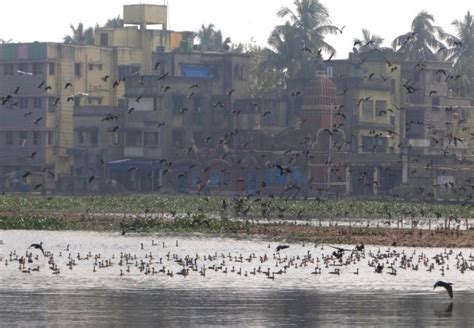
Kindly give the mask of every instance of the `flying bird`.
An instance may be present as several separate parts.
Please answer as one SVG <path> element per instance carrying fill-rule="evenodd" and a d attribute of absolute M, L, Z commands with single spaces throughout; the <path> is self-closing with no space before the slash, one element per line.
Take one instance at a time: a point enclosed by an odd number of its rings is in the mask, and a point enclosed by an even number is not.
<path fill-rule="evenodd" d="M 434 286 L 433 290 L 434 289 L 437 287 L 444 287 L 447 291 L 451 299 L 453 298 L 453 292 L 452 285 L 454 284 L 442 281 L 438 281 Z"/>
<path fill-rule="evenodd" d="M 42 246 L 43 242 L 38 243 L 40 244 L 35 243 L 31 244 L 28 248 L 33 248 L 38 249 L 42 251 L 43 255 L 45 255 L 45 254 L 44 250 Z"/>
<path fill-rule="evenodd" d="M 286 249 L 290 247 L 289 245 L 280 245 L 276 247 L 276 252 L 278 252 L 283 249 Z"/>

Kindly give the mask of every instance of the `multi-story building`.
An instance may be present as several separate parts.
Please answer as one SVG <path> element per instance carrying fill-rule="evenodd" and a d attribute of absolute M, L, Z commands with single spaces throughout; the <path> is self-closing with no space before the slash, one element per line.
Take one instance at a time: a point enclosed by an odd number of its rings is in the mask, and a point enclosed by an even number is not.
<path fill-rule="evenodd" d="M 116 106 L 124 104 L 124 78 L 135 75 L 151 74 L 154 67 L 151 57 L 154 50 L 170 50 L 192 44 L 193 33 L 187 32 L 175 32 L 166 30 L 167 7 L 163 6 L 147 5 L 126 5 L 124 9 L 124 23 L 134 25 L 117 28 L 100 28 L 96 30 L 95 45 L 89 46 L 80 46 L 58 43 L 46 43 L 6 44 L 0 45 L 0 93 L 3 98 L 0 109 L 0 176 L 13 171 L 24 172 L 44 172 L 43 186 L 48 189 L 67 190 L 72 184 L 73 112 L 74 106 Z M 163 28 L 159 30 L 148 29 L 146 24 L 161 24 Z"/>

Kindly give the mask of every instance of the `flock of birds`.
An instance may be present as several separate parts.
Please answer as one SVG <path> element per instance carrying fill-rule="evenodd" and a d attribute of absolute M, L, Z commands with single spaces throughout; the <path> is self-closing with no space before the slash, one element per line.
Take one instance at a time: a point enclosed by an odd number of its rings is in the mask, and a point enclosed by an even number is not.
<path fill-rule="evenodd" d="M 459 133 L 468 129 L 465 118 L 459 117 L 455 127 L 451 121 L 446 122 L 447 130 L 453 130 L 445 135 L 446 143 L 441 142 L 442 136 L 436 134 L 437 130 L 431 123 L 419 121 L 407 121 L 404 128 L 409 130 L 414 126 L 423 126 L 429 131 L 430 137 L 439 147 L 445 156 L 452 155 L 451 145 L 464 144 L 468 141 L 460 137 Z M 267 160 L 265 166 L 278 169 L 281 175 L 292 175 L 292 165 L 300 158 L 314 158 L 313 145 L 316 140 L 307 137 L 289 149 L 277 160 Z M 361 65 L 369 59 L 371 55 L 377 52 L 382 54 L 386 64 L 389 75 L 385 76 L 368 71 L 364 79 L 371 81 L 380 79 L 387 82 L 399 67 L 390 61 L 382 50 L 374 46 L 371 41 L 366 42 L 356 41 L 354 47 L 360 58 L 355 64 Z M 53 106 L 59 106 L 63 101 L 72 102 L 77 97 L 89 97 L 87 92 L 75 92 L 73 82 L 66 82 L 63 87 L 63 91 L 56 90 L 44 80 L 36 86 L 46 93 L 52 92 L 61 93 L 71 93 L 66 97 L 56 97 L 53 102 Z M 212 133 L 194 142 L 210 144 L 228 149 L 234 137 L 241 132 L 237 129 L 232 129 L 219 137 Z M 471 191 L 474 187 L 472 179 L 467 179 L 461 183 L 448 182 L 443 185 L 433 185 L 434 188 L 445 188 L 465 197 L 465 201 L 472 201 Z M 338 131 L 345 129 L 346 118 L 353 109 L 335 105 L 334 117 L 336 121 L 334 126 L 324 129 L 329 135 L 336 135 Z M 159 61 L 154 64 L 154 79 L 161 84 L 158 92 L 165 93 L 176 87 L 171 84 L 167 84 L 166 80 L 170 75 Z M 17 85 L 10 94 L 0 97 L 0 104 L 21 107 L 21 86 Z M 332 148 L 345 151 L 350 150 L 355 151 L 366 146 L 352 145 L 357 136 L 348 134 L 347 140 L 333 140 Z M 119 76 L 114 81 L 111 75 L 103 75 L 99 82 L 109 84 L 113 90 L 126 81 L 127 76 Z M 379 182 L 368 172 L 360 172 L 358 181 L 370 188 L 376 186 Z M 114 113 L 109 113 L 100 120 L 112 123 L 110 131 L 115 132 L 121 129 L 118 115 Z M 416 93 L 422 89 L 418 82 L 408 79 L 403 82 L 403 90 L 408 94 Z M 373 129 L 370 134 L 376 139 L 391 136 L 399 136 L 399 131 L 387 129 L 383 131 Z M 228 106 L 235 89 L 233 88 L 225 92 L 227 99 L 211 104 L 216 109 L 223 109 Z M 164 168 L 162 173 L 163 177 L 174 170 L 172 159 L 161 158 L 160 163 Z M 199 92 L 200 85 L 193 82 L 188 89 L 186 97 L 191 100 Z M 406 141 L 401 140 L 398 146 L 400 150 L 400 163 L 404 152 L 410 152 L 412 146 Z M 377 116 L 385 116 L 390 112 L 399 111 L 401 108 L 395 104 L 377 112 Z M 325 165 L 335 173 L 340 170 L 343 164 L 329 159 Z M 435 74 L 447 80 L 460 78 L 440 68 Z M 409 33 L 400 45 L 402 49 L 416 39 L 416 33 Z M 413 68 L 414 75 L 427 69 L 427 65 L 420 60 Z M 421 155 L 412 154 L 409 159 L 410 163 L 419 164 L 425 160 Z M 301 50 L 322 57 L 322 49 L 311 49 L 305 46 Z M 198 195 L 207 186 L 208 180 L 200 178 L 198 182 Z M 356 99 L 357 108 L 368 101 L 372 101 L 372 96 Z M 419 193 L 434 198 L 434 193 L 419 186 Z M 262 118 L 271 115 L 273 110 L 267 108 L 260 108 Z M 293 97 L 300 97 L 304 92 L 300 90 L 289 90 L 288 93 Z M 196 148 L 196 143 L 186 145 L 185 153 L 188 154 Z M 183 105 L 179 110 L 179 115 L 184 115 L 192 110 Z M 433 169 L 436 163 L 428 159 L 425 166 L 427 170 Z M 32 72 L 18 70 L 17 74 L 28 77 L 33 76 Z M 139 84 L 143 85 L 147 84 L 147 77 L 141 76 L 138 80 Z M 98 173 L 89 175 L 87 181 L 92 184 Z M 42 170 L 53 177 L 57 174 L 49 168 Z M 44 118 L 40 116 L 33 119 L 34 124 L 38 125 Z M 258 189 L 257 193 L 263 194 L 266 187 L 263 183 Z M 242 112 L 235 108 L 231 113 L 237 118 Z M 130 106 L 126 111 L 128 115 L 133 115 L 135 108 Z M 157 122 L 157 131 L 168 123 L 164 122 Z M 376 141 L 371 149 L 365 149 L 366 152 L 376 152 Z M 36 184 L 32 189 L 39 190 L 44 188 L 43 184 Z M 145 95 L 140 94 L 134 99 L 138 104 Z M 21 175 L 24 179 L 33 173 L 28 170 Z M 446 113 L 456 111 L 454 107 L 445 107 Z M 302 185 L 294 184 L 289 188 L 304 189 Z M 250 168 L 240 160 L 238 164 L 244 169 Z M 29 156 L 34 160 L 39 152 L 35 151 Z M 300 119 L 300 128 L 305 124 L 305 119 Z M 131 166 L 127 172 L 131 173 L 137 169 Z M 240 146 L 244 150 L 250 145 L 246 143 Z M 25 117 L 35 114 L 33 112 L 26 112 Z M 348 91 L 347 87 L 340 95 L 346 95 Z M 223 158 L 229 155 L 229 151 L 224 151 Z M 436 96 L 436 91 L 432 90 L 429 95 Z M 176 180 L 182 179 L 184 175 L 177 175 Z M 332 61 L 333 54 L 324 62 Z M 206 174 L 209 168 L 203 168 L 202 172 Z M 337 29 L 341 34 L 345 26 Z M 389 171 L 385 170 L 386 174 L 396 174 Z M 105 160 L 101 159 L 100 163 L 104 166 Z M 258 109 L 258 103 L 252 104 Z M 412 174 L 416 173 L 416 169 L 412 169 Z M 338 79 L 345 76 L 339 74 Z M 465 162 L 463 157 L 459 162 Z M 309 181 L 310 188 L 313 181 Z M 474 139 L 474 133 L 470 134 Z"/>
<path fill-rule="evenodd" d="M 31 244 L 23 254 L 14 250 L 0 260 L 4 262 L 4 266 L 17 266 L 20 274 L 32 274 L 44 270 L 58 276 L 65 270 L 73 271 L 78 266 L 83 266 L 93 274 L 103 271 L 113 272 L 120 277 L 137 275 L 170 277 L 205 277 L 209 275 L 216 279 L 220 275 L 248 278 L 253 277 L 260 277 L 271 280 L 282 279 L 287 275 L 291 276 L 292 272 L 301 271 L 307 274 L 309 279 L 311 275 L 353 275 L 368 274 L 396 276 L 402 272 L 423 271 L 434 276 L 443 275 L 451 270 L 463 274 L 470 274 L 474 269 L 474 255 L 447 249 L 438 253 L 429 255 L 423 251 L 388 248 L 384 250 L 377 248 L 366 249 L 365 244 L 357 244 L 352 249 L 328 245 L 303 245 L 302 254 L 293 255 L 285 254 L 286 250 L 293 246 L 285 244 L 274 246 L 268 244 L 267 249 L 261 249 L 260 253 L 218 252 L 201 254 L 197 253 L 187 254 L 179 250 L 181 242 L 177 239 L 174 245 L 168 245 L 169 241 L 158 242 L 141 242 L 133 252 L 122 252 L 108 256 L 90 251 L 86 253 L 74 252 L 68 244 L 62 251 L 51 252 L 44 249 L 42 242 Z M 438 280 L 433 288 L 441 287 L 445 288 L 450 298 L 453 298 L 453 283 Z"/>

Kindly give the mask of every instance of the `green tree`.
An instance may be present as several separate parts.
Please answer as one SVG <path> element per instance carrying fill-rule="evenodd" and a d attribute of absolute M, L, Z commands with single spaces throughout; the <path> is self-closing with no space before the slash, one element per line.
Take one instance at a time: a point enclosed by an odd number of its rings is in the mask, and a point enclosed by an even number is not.
<path fill-rule="evenodd" d="M 317 0 L 294 0 L 295 9 L 293 10 L 287 7 L 282 7 L 277 14 L 280 18 L 287 18 L 286 24 L 275 27 L 270 36 L 268 42 L 271 51 L 268 55 L 269 61 L 277 68 L 283 71 L 287 79 L 301 79 L 312 78 L 315 74 L 321 63 L 323 53 L 335 54 L 335 49 L 325 41 L 325 35 L 338 33 L 338 28 L 330 24 L 329 13 L 325 6 Z"/>
<path fill-rule="evenodd" d="M 364 28 L 362 30 L 362 37 L 361 39 L 357 38 L 354 39 L 354 47 L 357 52 L 364 52 L 369 51 L 375 49 L 380 49 L 382 45 L 384 39 L 381 37 L 375 34 L 371 34 L 371 33 L 368 29 Z"/>
<path fill-rule="evenodd" d="M 463 20 L 456 20 L 452 22 L 453 27 L 454 26 L 456 34 L 454 35 L 447 35 L 446 42 L 450 48 L 447 51 L 447 60 L 455 62 L 462 58 L 474 56 L 474 17 L 470 14 L 469 10 Z"/>
<path fill-rule="evenodd" d="M 209 24 L 208 26 L 202 25 L 200 30 L 199 30 L 197 35 L 198 37 L 200 46 L 202 51 L 210 51 L 223 52 L 231 50 L 231 40 L 229 37 L 225 38 L 220 30 L 216 30 L 214 24 Z"/>
<path fill-rule="evenodd" d="M 445 45 L 439 40 L 444 40 L 447 36 L 441 27 L 434 25 L 434 17 L 425 11 L 421 11 L 414 19 L 412 22 L 410 31 L 397 37 L 392 43 L 392 48 L 403 55 L 403 60 L 414 62 L 429 60 L 438 60 L 443 57 L 442 50 L 446 51 Z"/>
<path fill-rule="evenodd" d="M 84 29 L 84 25 L 81 21 L 76 28 L 71 23 L 70 27 L 72 31 L 72 35 L 68 35 L 64 37 L 64 43 L 68 44 L 77 45 L 93 45 L 94 43 L 94 29 L 91 27 Z"/>
<path fill-rule="evenodd" d="M 117 17 L 109 19 L 107 21 L 104 25 L 103 27 L 108 28 L 122 28 L 124 25 L 124 20 L 118 15 Z"/>

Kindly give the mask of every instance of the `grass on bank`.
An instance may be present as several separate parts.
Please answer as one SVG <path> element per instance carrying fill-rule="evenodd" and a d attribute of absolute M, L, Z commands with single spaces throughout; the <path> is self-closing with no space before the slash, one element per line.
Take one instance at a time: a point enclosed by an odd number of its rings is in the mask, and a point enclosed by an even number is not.
<path fill-rule="evenodd" d="M 235 201 L 231 198 L 215 197 L 180 196 L 135 194 L 127 195 L 79 196 L 60 196 L 48 197 L 36 195 L 7 194 L 0 196 L 0 213 L 13 213 L 19 217 L 35 215 L 46 217 L 51 213 L 58 214 L 73 214 L 89 213 L 102 214 L 106 213 L 123 214 L 162 213 L 187 213 L 191 214 L 204 213 L 209 216 L 226 217 L 243 216 L 235 211 Z M 352 199 L 330 200 L 291 200 L 264 197 L 260 199 L 256 198 L 244 199 L 241 209 L 248 209 L 247 217 L 261 218 L 264 213 L 272 217 L 288 219 L 322 219 L 355 218 L 363 219 L 376 218 L 385 218 L 389 219 L 425 217 L 460 218 L 474 218 L 474 204 L 449 204 L 414 202 L 403 202 L 395 200 L 356 200 Z M 223 200 L 228 206 L 223 210 Z"/>

